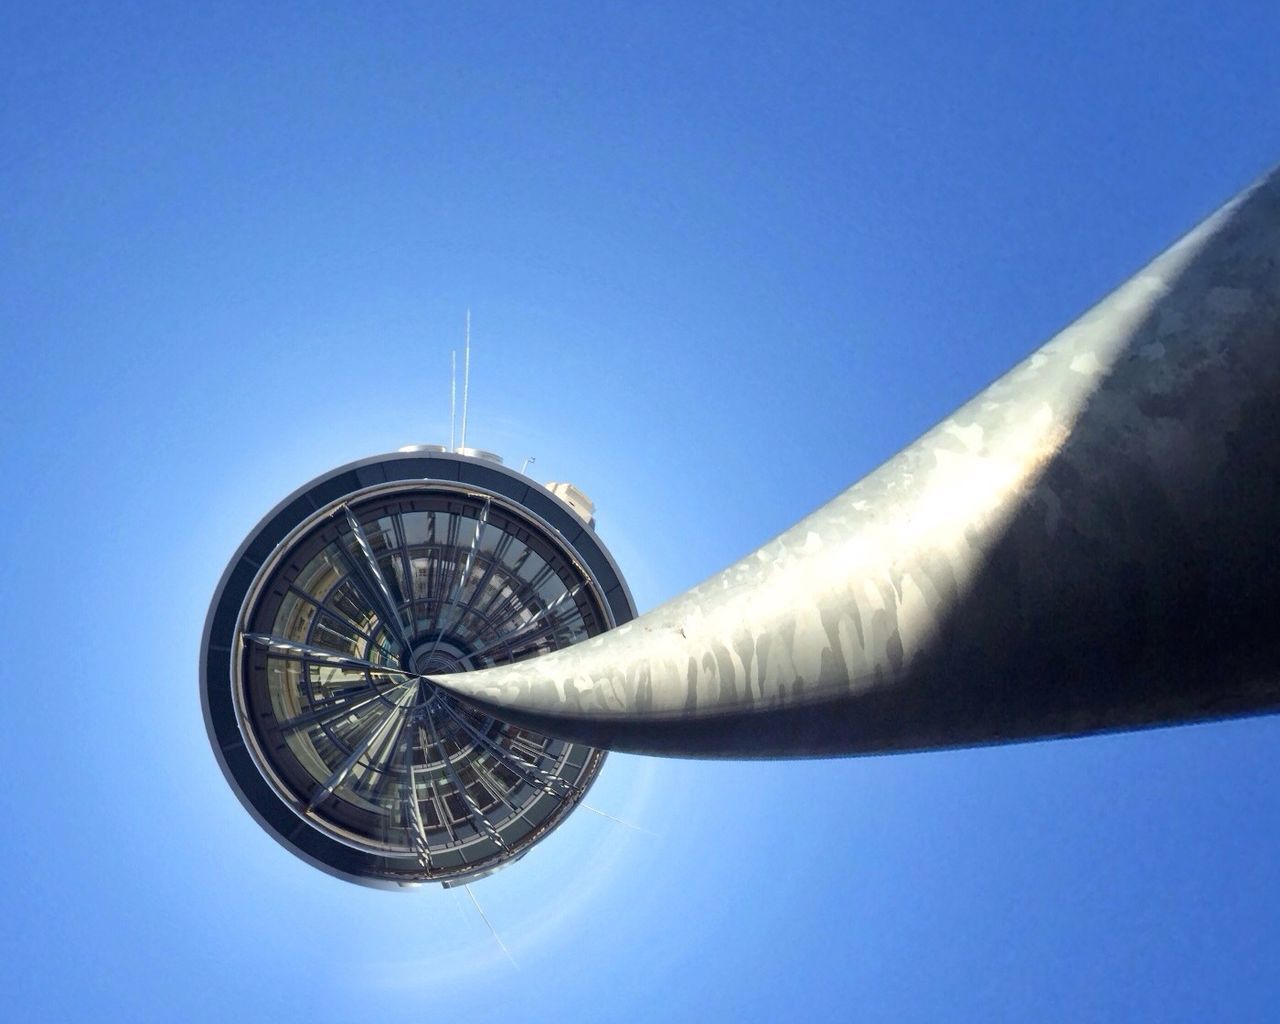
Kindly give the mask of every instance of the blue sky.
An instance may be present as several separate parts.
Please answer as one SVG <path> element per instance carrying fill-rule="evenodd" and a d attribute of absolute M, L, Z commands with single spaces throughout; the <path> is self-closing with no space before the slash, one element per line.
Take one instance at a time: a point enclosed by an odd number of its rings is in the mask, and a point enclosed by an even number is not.
<path fill-rule="evenodd" d="M 1059 743 L 890 758 L 751 764 L 610 758 L 591 801 L 648 833 L 582 811 L 518 865 L 474 887 L 519 965 L 506 962 L 474 912 L 442 889 L 390 894 L 341 883 L 294 860 L 253 823 L 229 791 L 207 746 L 195 687 L 200 628 L 217 577 L 242 536 L 286 492 L 339 462 L 448 435 L 448 363 L 470 306 L 475 340 L 471 441 L 583 487 L 643 610 L 683 590 L 789 525 L 901 447 L 1066 323 L 1279 158 L 1280 10 L 1272 3 L 1104 4 L 582 5 L 49 5 L 0 10 L 0 447 L 6 733 L 0 982 L 28 1019 L 442 1021 L 508 1012 L 538 1020 L 1265 1020 L 1275 1011 L 1280 957 L 1280 720 L 1260 719 Z"/>

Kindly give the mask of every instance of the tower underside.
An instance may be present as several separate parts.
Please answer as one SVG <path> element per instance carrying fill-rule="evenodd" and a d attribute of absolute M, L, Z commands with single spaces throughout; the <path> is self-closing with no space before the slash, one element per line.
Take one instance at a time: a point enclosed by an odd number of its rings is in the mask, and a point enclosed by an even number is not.
<path fill-rule="evenodd" d="M 224 576 L 210 613 L 202 662 L 202 692 L 210 734 L 228 780 L 260 823 L 287 848 L 334 874 L 368 884 L 452 883 L 481 876 L 519 857 L 557 826 L 578 804 L 601 768 L 604 751 L 529 730 L 478 711 L 426 678 L 511 662 L 563 648 L 631 618 L 635 608 L 616 568 L 592 531 L 561 501 L 521 475 L 477 458 L 418 450 L 379 457 L 336 470 L 288 498 L 249 537 Z"/>

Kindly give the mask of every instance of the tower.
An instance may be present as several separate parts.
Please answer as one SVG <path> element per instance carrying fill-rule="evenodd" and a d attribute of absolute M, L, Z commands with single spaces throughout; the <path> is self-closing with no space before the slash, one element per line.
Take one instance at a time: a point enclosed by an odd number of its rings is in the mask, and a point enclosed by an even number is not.
<path fill-rule="evenodd" d="M 207 618 L 201 654 L 201 693 L 206 723 L 216 756 L 233 790 L 264 829 L 285 847 L 317 867 L 354 882 L 389 887 L 436 881 L 449 886 L 481 877 L 520 857 L 558 826 L 581 800 L 602 766 L 605 751 L 540 734 L 482 713 L 439 688 L 425 677 L 508 663 L 559 649 L 632 619 L 636 608 L 616 564 L 581 512 L 491 454 L 470 448 L 454 454 L 440 446 L 415 446 L 337 468 L 294 491 L 259 523 L 236 552 L 218 586 Z"/>

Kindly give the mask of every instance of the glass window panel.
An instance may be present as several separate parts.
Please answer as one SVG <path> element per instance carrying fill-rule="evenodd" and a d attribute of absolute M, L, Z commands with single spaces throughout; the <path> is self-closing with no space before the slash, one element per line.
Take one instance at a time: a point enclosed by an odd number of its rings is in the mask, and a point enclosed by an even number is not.
<path fill-rule="evenodd" d="M 482 532 L 480 543 L 480 550 L 488 555 L 494 554 L 502 540 L 508 535 L 501 529 L 490 523 Z"/>
<path fill-rule="evenodd" d="M 373 522 L 362 525 L 371 546 L 375 553 L 381 553 L 396 549 L 398 546 L 392 517 L 388 515 L 379 518 Z"/>
<path fill-rule="evenodd" d="M 279 657 L 269 657 L 267 664 L 268 691 L 273 713 L 277 720 L 286 720 L 294 717 L 300 713 L 302 707 L 300 686 L 302 667 L 298 661 Z"/>
<path fill-rule="evenodd" d="M 527 582 L 532 581 L 545 569 L 547 564 L 543 558 L 535 552 L 530 551 L 527 558 L 516 574 L 519 578 Z"/>
<path fill-rule="evenodd" d="M 362 640 L 348 625 L 329 614 L 322 613 L 315 625 L 311 639 L 311 643 L 326 649 L 359 657 L 362 647 Z"/>
<path fill-rule="evenodd" d="M 338 567 L 329 549 L 325 549 L 309 562 L 299 574 L 294 584 L 300 590 L 322 601 L 343 573 Z"/>
<path fill-rule="evenodd" d="M 277 613 L 272 632 L 275 635 L 298 641 L 305 641 L 316 612 L 316 606 L 294 593 L 287 592 Z"/>
<path fill-rule="evenodd" d="M 327 603 L 337 612 L 349 620 L 360 630 L 367 633 L 373 629 L 377 620 L 376 613 L 352 580 L 348 579 L 342 582 L 335 590 Z"/>
<path fill-rule="evenodd" d="M 430 541 L 431 532 L 432 513 L 423 511 L 413 511 L 400 514 L 404 530 L 406 542 L 409 546 L 425 545 Z"/>
<path fill-rule="evenodd" d="M 564 593 L 568 588 L 558 576 L 553 573 L 538 583 L 537 593 L 548 604 Z"/>

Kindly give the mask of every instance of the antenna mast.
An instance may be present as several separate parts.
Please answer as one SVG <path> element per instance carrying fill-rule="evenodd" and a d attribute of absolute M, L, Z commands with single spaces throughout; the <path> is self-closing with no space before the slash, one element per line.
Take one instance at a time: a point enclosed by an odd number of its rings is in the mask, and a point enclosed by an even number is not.
<path fill-rule="evenodd" d="M 469 307 L 466 312 L 466 323 L 464 353 L 464 371 L 463 394 L 461 426 L 461 447 L 466 448 L 466 439 L 469 397 L 470 336 L 470 312 Z"/>
<path fill-rule="evenodd" d="M 450 413 L 450 435 L 449 448 L 450 452 L 455 451 L 456 401 L 456 350 L 451 350 L 451 357 Z"/>

